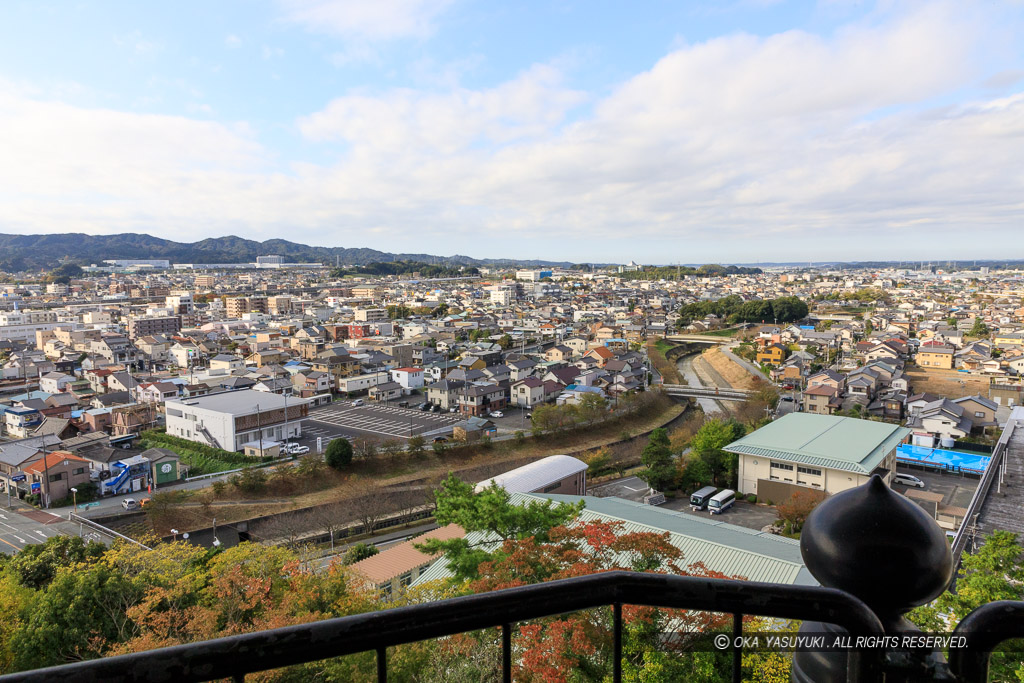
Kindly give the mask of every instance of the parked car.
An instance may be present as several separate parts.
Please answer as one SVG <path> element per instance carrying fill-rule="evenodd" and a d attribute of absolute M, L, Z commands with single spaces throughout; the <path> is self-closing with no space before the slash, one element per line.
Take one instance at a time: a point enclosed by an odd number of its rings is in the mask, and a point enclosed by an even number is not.
<path fill-rule="evenodd" d="M 434 405 L 432 409 L 433 413 L 438 413 L 442 412 L 442 409 L 440 405 Z"/>
<path fill-rule="evenodd" d="M 428 411 L 432 408 L 432 404 L 429 402 L 425 402 L 418 407 L 422 411 Z"/>
<path fill-rule="evenodd" d="M 433 439 L 434 444 L 435 443 L 443 443 L 448 441 L 449 440 L 445 437 L 441 436 L 438 436 Z"/>
<path fill-rule="evenodd" d="M 504 416 L 502 411 L 494 411 L 490 413 L 490 417 L 498 418 L 502 418 Z"/>
<path fill-rule="evenodd" d="M 121 501 L 122 508 L 127 511 L 139 509 L 140 507 L 138 501 L 132 498 L 126 498 Z"/>
<path fill-rule="evenodd" d="M 401 401 L 397 403 L 399 407 L 405 408 L 409 407 L 409 401 Z"/>
<path fill-rule="evenodd" d="M 363 399 L 356 399 L 351 402 L 352 407 L 356 407 L 363 406 L 365 402 L 364 401 Z"/>
<path fill-rule="evenodd" d="M 893 479 L 893 483 L 916 488 L 925 488 L 925 482 L 915 476 L 902 473 L 896 473 Z"/>
<path fill-rule="evenodd" d="M 308 446 L 301 445 L 297 444 L 290 444 L 287 453 L 293 455 L 301 455 L 309 453 L 310 449 Z"/>

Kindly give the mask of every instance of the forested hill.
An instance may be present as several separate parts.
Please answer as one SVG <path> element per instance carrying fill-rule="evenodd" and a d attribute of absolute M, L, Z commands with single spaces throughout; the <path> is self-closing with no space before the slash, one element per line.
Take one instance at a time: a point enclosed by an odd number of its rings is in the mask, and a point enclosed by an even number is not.
<path fill-rule="evenodd" d="M 0 270 L 15 272 L 53 267 L 66 260 L 82 265 L 99 264 L 105 259 L 167 259 L 174 263 L 248 263 L 263 255 L 280 255 L 290 262 L 336 264 L 345 265 L 400 261 L 414 261 L 434 265 L 456 266 L 505 265 L 524 265 L 570 266 L 568 262 L 520 261 L 500 259 L 475 259 L 464 255 L 438 256 L 426 254 L 388 253 L 366 248 L 317 247 L 276 239 L 261 242 L 232 236 L 205 239 L 194 243 L 180 243 L 144 234 L 89 235 L 78 233 L 41 235 L 18 235 L 0 234 Z"/>

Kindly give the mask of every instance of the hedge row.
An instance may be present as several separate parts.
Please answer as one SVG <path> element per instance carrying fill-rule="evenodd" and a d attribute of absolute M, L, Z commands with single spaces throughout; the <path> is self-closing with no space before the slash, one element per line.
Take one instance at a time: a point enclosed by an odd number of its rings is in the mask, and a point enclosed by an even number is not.
<path fill-rule="evenodd" d="M 252 458 L 239 453 L 227 451 L 166 434 L 159 430 L 146 430 L 140 436 L 140 447 L 145 448 L 165 448 L 178 454 L 182 463 L 188 467 L 190 476 L 226 471 L 268 460 L 268 458 Z"/>

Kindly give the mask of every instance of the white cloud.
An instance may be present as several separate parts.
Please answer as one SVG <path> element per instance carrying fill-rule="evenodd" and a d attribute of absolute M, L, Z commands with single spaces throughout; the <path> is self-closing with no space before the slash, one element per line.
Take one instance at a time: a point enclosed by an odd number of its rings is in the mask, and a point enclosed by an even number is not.
<path fill-rule="evenodd" d="M 145 38 L 139 31 L 135 31 L 128 34 L 115 35 L 113 39 L 115 44 L 120 47 L 129 49 L 137 55 L 142 56 L 151 55 L 160 51 L 163 46 L 159 42 Z"/>
<path fill-rule="evenodd" d="M 1017 238 L 1024 202 L 1024 95 L 998 96 L 950 106 L 955 93 L 1000 71 L 982 68 L 976 54 L 991 34 L 944 6 L 928 5 L 904 16 L 849 27 L 828 38 L 795 31 L 762 38 L 738 34 L 679 48 L 598 100 L 573 90 L 554 66 L 535 65 L 504 84 L 477 90 L 451 86 L 438 93 L 404 89 L 346 94 L 296 122 L 304 138 L 338 154 L 335 164 L 294 164 L 280 171 L 247 129 L 174 117 L 144 116 L 40 102 L 25 94 L 0 94 L 0 221 L 17 232 L 144 230 L 185 240 L 229 233 L 398 251 L 597 260 L 627 258 L 658 262 L 771 258 L 897 258 L 997 255 L 1006 240 Z"/>
<path fill-rule="evenodd" d="M 236 49 L 242 46 L 243 42 L 241 38 L 234 34 L 230 34 L 224 39 L 225 46 L 231 49 Z"/>
<path fill-rule="evenodd" d="M 434 32 L 436 19 L 453 4 L 452 0 L 280 0 L 287 19 L 316 32 L 339 35 L 345 38 L 359 38 L 372 41 L 409 37 L 423 37 Z"/>

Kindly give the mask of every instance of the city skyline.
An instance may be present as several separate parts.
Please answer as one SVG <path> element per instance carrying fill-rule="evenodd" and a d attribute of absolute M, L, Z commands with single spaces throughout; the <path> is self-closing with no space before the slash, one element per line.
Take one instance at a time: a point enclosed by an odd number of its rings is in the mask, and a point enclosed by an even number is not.
<path fill-rule="evenodd" d="M 1017 162 L 1024 150 L 1024 49 L 1013 40 L 1023 23 L 1019 1 L 966 7 L 951 3 L 746 2 L 629 7 L 570 3 L 500 8 L 465 2 L 397 0 L 372 5 L 326 0 L 153 6 L 88 2 L 56 7 L 25 2 L 10 5 L 0 29 L 0 180 L 5 188 L 0 232 L 22 234 L 143 232 L 190 243 L 216 234 L 414 253 L 558 261 L 667 263 L 922 260 L 1017 258 L 1024 179 Z"/>

